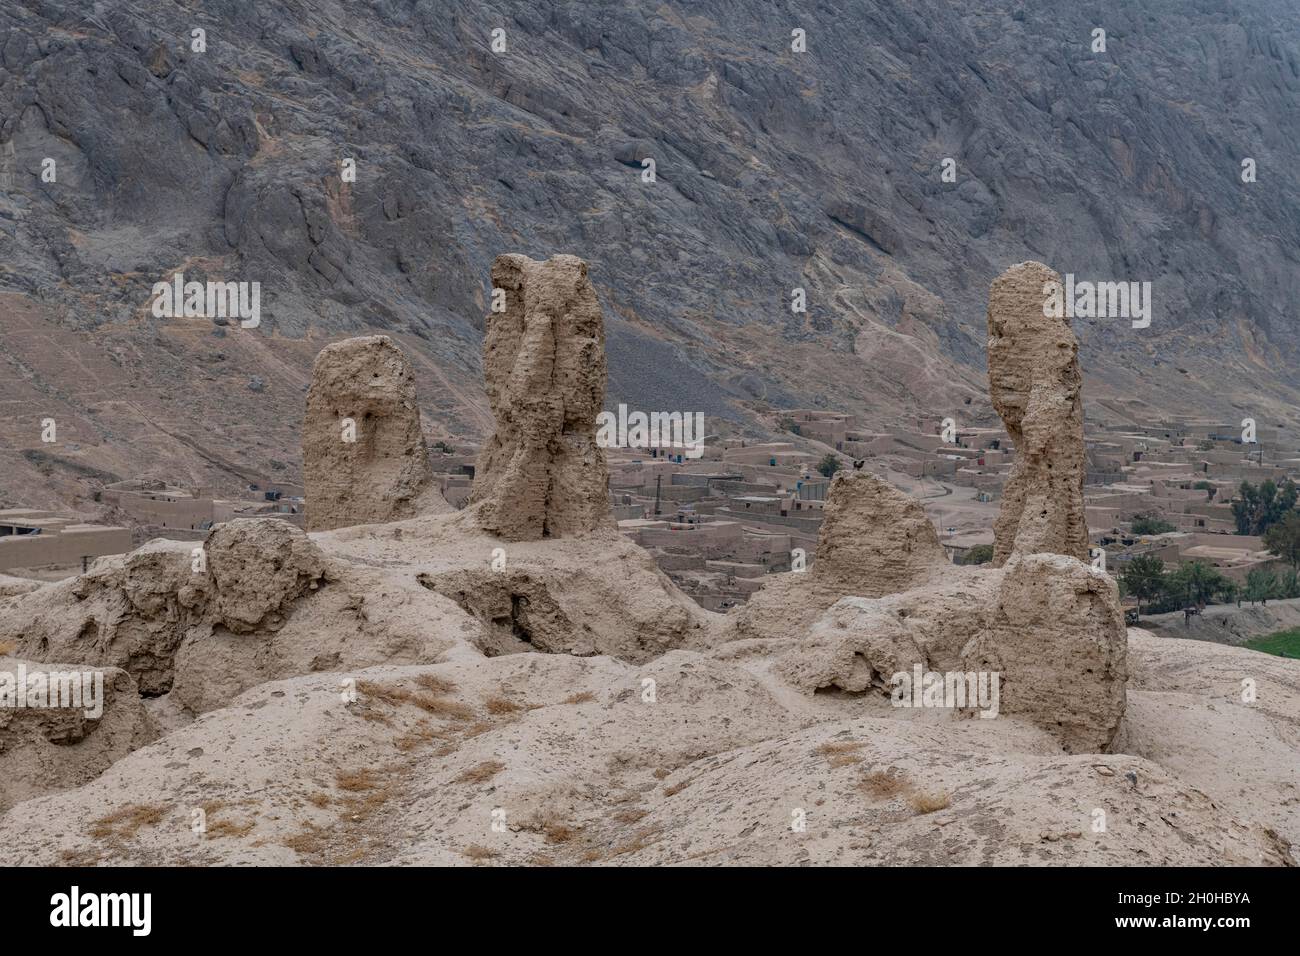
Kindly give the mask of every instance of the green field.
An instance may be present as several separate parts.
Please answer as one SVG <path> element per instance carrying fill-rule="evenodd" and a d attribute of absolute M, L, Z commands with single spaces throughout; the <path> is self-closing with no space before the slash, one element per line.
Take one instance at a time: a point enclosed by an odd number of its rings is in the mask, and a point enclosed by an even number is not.
<path fill-rule="evenodd" d="M 1247 642 L 1243 646 L 1248 648 L 1283 657 L 1300 659 L 1300 628 L 1278 632 L 1260 637 Z"/>

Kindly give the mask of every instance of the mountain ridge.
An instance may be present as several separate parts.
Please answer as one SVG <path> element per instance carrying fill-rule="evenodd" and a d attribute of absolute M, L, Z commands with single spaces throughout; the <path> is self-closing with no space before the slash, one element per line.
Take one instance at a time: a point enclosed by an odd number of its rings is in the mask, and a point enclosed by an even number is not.
<path fill-rule="evenodd" d="M 590 4 L 355 2 L 91 3 L 28 0 L 0 11 L 0 141 L 13 182 L 0 203 L 0 301 L 10 381 L 0 386 L 7 478 L 0 494 L 21 505 L 82 496 L 84 480 L 63 471 L 43 475 L 20 451 L 40 448 L 33 418 L 64 416 L 74 446 L 57 453 L 84 466 L 133 467 L 137 446 L 177 478 L 219 484 L 236 478 L 165 437 L 164 426 L 256 471 L 295 475 L 303 390 L 312 355 L 328 340 L 374 331 L 397 334 L 412 353 L 426 418 L 451 439 L 482 438 L 486 407 L 479 382 L 489 263 L 501 251 L 586 258 L 607 319 L 611 405 L 702 411 L 720 428 L 761 435 L 780 406 L 843 408 L 876 425 L 918 415 L 990 422 L 982 357 L 987 283 L 1009 264 L 1031 258 L 1086 279 L 1153 282 L 1157 299 L 1152 327 L 1134 331 L 1125 320 L 1075 321 L 1097 417 L 1238 414 L 1285 422 L 1299 397 L 1292 303 L 1299 292 L 1300 181 L 1290 157 L 1300 136 L 1298 15 L 1287 3 L 1024 4 L 905 2 L 660 4 L 652 10 Z M 150 288 L 174 275 L 262 282 L 263 322 L 255 331 L 149 315 Z M 88 392 L 80 369 L 107 359 L 136 406 Z M 58 337 L 68 361 L 33 353 Z M 790 312 L 792 289 L 806 289 L 808 313 Z M 1258 182 L 1240 181 L 1244 157 L 1257 160 Z M 57 161 L 57 183 L 40 181 L 44 158 Z M 807 53 L 791 51 L 791 30 L 806 30 Z M 1106 30 L 1106 52 L 1092 53 L 1093 29 Z M 943 159 L 956 160 L 956 183 L 941 180 Z M 339 176 L 346 158 L 357 161 L 354 184 Z M 655 159 L 655 182 L 643 183 L 643 159 Z M 205 52 L 193 51 L 191 30 L 204 29 Z M 491 50 L 494 29 L 504 30 L 505 51 Z"/>

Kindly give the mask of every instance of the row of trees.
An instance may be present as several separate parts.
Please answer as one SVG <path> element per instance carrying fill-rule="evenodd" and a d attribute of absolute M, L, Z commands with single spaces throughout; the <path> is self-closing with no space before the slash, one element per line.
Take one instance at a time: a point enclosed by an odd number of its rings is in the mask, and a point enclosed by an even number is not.
<path fill-rule="evenodd" d="M 1231 505 L 1238 533 L 1244 535 L 1263 535 L 1273 526 L 1296 514 L 1295 509 L 1298 496 L 1297 485 L 1288 478 L 1279 486 L 1269 478 L 1256 487 L 1244 479 L 1238 490 L 1238 497 L 1232 501 Z"/>
<path fill-rule="evenodd" d="M 1119 574 L 1121 593 L 1137 598 L 1139 613 L 1162 613 L 1192 606 L 1201 607 L 1211 603 L 1265 602 L 1270 599 L 1300 598 L 1300 573 L 1294 565 L 1281 573 L 1267 568 L 1256 568 L 1249 572 L 1244 585 L 1239 585 L 1208 564 L 1198 561 L 1185 562 L 1174 570 L 1167 570 L 1161 558 L 1151 555 L 1139 555 L 1125 564 Z"/>
<path fill-rule="evenodd" d="M 1162 559 L 1152 555 L 1139 555 L 1126 563 L 1121 570 L 1119 576 L 1122 593 L 1137 598 L 1139 612 L 1157 613 L 1193 605 L 1202 606 L 1216 600 L 1235 600 L 1235 584 L 1209 565 L 1202 562 L 1186 562 L 1174 570 L 1167 570 Z"/>

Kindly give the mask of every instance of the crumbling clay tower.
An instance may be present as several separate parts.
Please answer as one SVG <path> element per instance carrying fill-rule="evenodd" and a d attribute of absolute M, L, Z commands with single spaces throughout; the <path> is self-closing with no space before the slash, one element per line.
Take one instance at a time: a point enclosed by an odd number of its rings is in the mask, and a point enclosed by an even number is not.
<path fill-rule="evenodd" d="M 1082 399 L 1077 340 L 1067 319 L 1043 314 L 1051 282 L 1060 287 L 1060 276 L 1042 263 L 1030 261 L 1013 266 L 992 282 L 988 311 L 988 369 L 991 399 L 1015 446 L 1015 458 L 995 525 L 994 565 L 1002 566 L 1013 553 L 1056 553 L 1087 561 L 1089 553 L 1083 499 L 1085 475 Z"/>
<path fill-rule="evenodd" d="M 484 347 L 485 387 L 496 422 L 495 430 L 479 456 L 471 498 L 484 530 L 509 541 L 573 536 L 614 527 L 607 496 L 608 475 L 604 453 L 597 445 L 595 419 L 603 404 L 606 381 L 603 317 L 583 260 L 564 254 L 541 263 L 520 255 L 501 255 L 495 260 L 491 272 L 493 288 L 504 290 L 504 311 L 490 313 Z"/>
<path fill-rule="evenodd" d="M 308 393 L 303 429 L 303 455 L 308 530 L 317 531 L 347 526 L 403 520 L 424 512 L 450 511 L 434 484 L 421 430 L 413 370 L 404 353 L 385 335 L 351 338 L 325 347 L 317 356 Z"/>

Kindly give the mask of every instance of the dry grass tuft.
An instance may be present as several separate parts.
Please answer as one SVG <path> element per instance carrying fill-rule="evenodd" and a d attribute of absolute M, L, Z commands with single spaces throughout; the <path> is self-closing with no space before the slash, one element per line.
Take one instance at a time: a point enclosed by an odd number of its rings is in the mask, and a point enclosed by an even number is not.
<path fill-rule="evenodd" d="M 596 695 L 591 692 L 580 692 L 569 696 L 562 701 L 563 704 L 575 705 L 597 701 Z"/>
<path fill-rule="evenodd" d="M 226 837 L 241 837 L 252 831 L 255 827 L 255 820 L 251 819 L 243 823 L 237 823 L 227 820 L 216 820 L 210 819 L 230 804 L 223 798 L 214 798 L 206 801 L 200 805 L 205 814 L 206 826 L 204 834 L 207 838 Z M 248 799 L 237 801 L 237 804 L 244 805 L 257 802 Z"/>
<path fill-rule="evenodd" d="M 815 752 L 823 756 L 830 757 L 853 752 L 861 749 L 865 746 L 865 742 L 851 741 L 843 741 L 839 742 L 827 742 L 823 743 L 816 748 Z"/>
<path fill-rule="evenodd" d="M 951 796 L 945 792 L 927 792 L 917 789 L 914 784 L 904 772 L 892 768 L 887 770 L 875 770 L 865 775 L 858 785 L 859 789 L 872 798 L 886 799 L 901 795 L 906 795 L 906 801 L 916 814 L 926 814 L 948 808 L 951 803 Z"/>
<path fill-rule="evenodd" d="M 530 815 L 521 825 L 521 829 L 533 832 L 541 832 L 545 837 L 547 842 L 553 844 L 567 843 L 581 834 L 582 828 L 568 824 L 562 820 L 554 809 L 546 808 Z"/>
<path fill-rule="evenodd" d="M 378 787 L 379 783 L 371 769 L 364 768 L 356 771 L 339 771 L 336 776 L 336 784 L 338 788 L 347 791 L 357 791 L 374 789 Z"/>
<path fill-rule="evenodd" d="M 649 846 L 658 841 L 653 839 L 657 834 L 659 827 L 642 828 L 631 840 L 612 849 L 610 856 L 617 856 L 636 852 Z"/>
<path fill-rule="evenodd" d="M 503 696 L 494 696 L 486 699 L 485 704 L 487 711 L 493 715 L 503 715 L 515 713 L 523 709 L 522 705 L 514 702 Z"/>
<path fill-rule="evenodd" d="M 429 713 L 457 720 L 468 720 L 474 717 L 475 713 L 471 707 L 461 702 L 442 697 L 437 697 L 426 694 L 418 694 L 411 699 L 414 704 Z"/>
<path fill-rule="evenodd" d="M 324 830 L 311 824 L 306 824 L 304 830 L 297 834 L 282 839 L 281 844 L 300 854 L 317 854 L 323 851 L 326 845 Z"/>
<path fill-rule="evenodd" d="M 859 789 L 868 795 L 875 798 L 888 798 L 896 796 L 910 788 L 910 784 L 905 774 L 892 770 L 887 771 L 875 770 L 865 775 L 858 785 Z"/>
<path fill-rule="evenodd" d="M 99 839 L 124 839 L 134 837 L 142 827 L 155 825 L 162 820 L 170 808 L 165 805 L 154 806 L 139 804 L 130 804 L 92 822 L 90 836 Z"/>
<path fill-rule="evenodd" d="M 396 791 L 390 785 L 381 788 L 368 790 L 363 794 L 346 796 L 340 801 L 341 807 L 340 817 L 354 823 L 363 821 L 381 807 L 393 797 Z"/>
<path fill-rule="evenodd" d="M 505 764 L 496 760 L 489 760 L 480 763 L 468 769 L 455 778 L 453 782 L 462 783 L 483 783 L 491 779 L 505 768 Z"/>
<path fill-rule="evenodd" d="M 546 841 L 551 844 L 557 844 L 569 842 L 573 839 L 581 832 L 579 828 L 560 823 L 548 824 L 544 830 Z"/>
<path fill-rule="evenodd" d="M 458 690 L 456 683 L 448 679 L 432 674 L 423 674 L 415 677 L 415 682 L 424 689 L 436 695 L 445 695 Z"/>
<path fill-rule="evenodd" d="M 919 816 L 948 808 L 951 804 L 951 798 L 949 794 L 942 792 L 937 793 L 915 792 L 908 797 L 908 803 Z"/>
<path fill-rule="evenodd" d="M 683 780 L 676 784 L 664 788 L 664 794 L 667 798 L 673 796 L 690 786 L 694 778 Z"/>
<path fill-rule="evenodd" d="M 649 811 L 642 809 L 627 809 L 619 811 L 613 815 L 613 819 L 617 822 L 625 824 L 635 824 L 648 815 Z"/>
<path fill-rule="evenodd" d="M 332 797 L 325 793 L 321 792 L 308 795 L 306 799 L 315 806 L 322 809 L 328 806 L 332 802 Z"/>
<path fill-rule="evenodd" d="M 63 865 L 84 867 L 89 866 L 96 866 L 106 858 L 102 850 L 94 849 L 89 850 L 73 849 L 66 849 L 60 852 L 60 859 Z"/>
<path fill-rule="evenodd" d="M 205 834 L 210 838 L 223 837 L 241 837 L 252 831 L 256 822 L 251 820 L 241 824 L 237 824 L 227 820 L 220 820 L 208 826 Z"/>
<path fill-rule="evenodd" d="M 369 698 L 397 706 L 409 703 L 430 713 L 455 719 L 468 719 L 474 716 L 473 709 L 462 703 L 436 695 L 456 686 L 451 682 L 433 675 L 421 675 L 414 680 L 425 690 L 416 692 L 398 685 L 390 685 L 369 681 L 359 681 L 356 689 Z"/>
<path fill-rule="evenodd" d="M 357 683 L 356 690 L 367 697 L 386 702 L 395 706 L 399 705 L 410 699 L 412 693 L 405 688 L 395 685 L 389 685 L 367 680 L 362 680 Z"/>
<path fill-rule="evenodd" d="M 856 765 L 862 761 L 862 757 L 856 753 L 865 746 L 864 742 L 856 741 L 829 741 L 823 743 L 816 748 L 815 753 L 825 757 L 830 767 L 835 768 Z"/>
<path fill-rule="evenodd" d="M 463 855 L 473 860 L 480 861 L 494 858 L 500 855 L 497 852 L 477 844 L 471 844 L 462 851 Z"/>
<path fill-rule="evenodd" d="M 423 723 L 408 732 L 395 738 L 393 742 L 395 747 L 402 753 L 407 753 L 419 746 L 428 742 L 439 736 L 428 723 Z"/>

